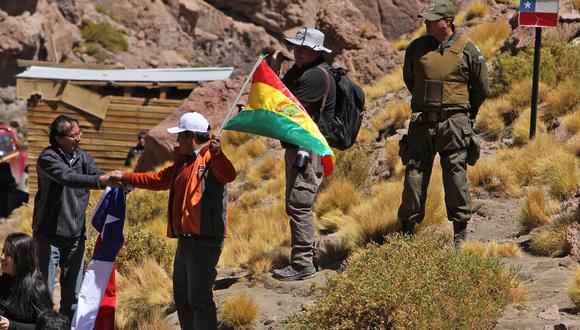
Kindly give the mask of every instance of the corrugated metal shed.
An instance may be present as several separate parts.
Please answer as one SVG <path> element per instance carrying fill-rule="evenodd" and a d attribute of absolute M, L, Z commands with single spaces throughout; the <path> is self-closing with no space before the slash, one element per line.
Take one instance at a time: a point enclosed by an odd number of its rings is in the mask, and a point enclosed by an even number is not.
<path fill-rule="evenodd" d="M 17 75 L 17 78 L 81 81 L 125 82 L 198 82 L 228 79 L 233 71 L 233 67 L 175 68 L 145 69 L 100 70 L 88 69 L 78 69 L 62 68 L 34 66 Z"/>
<path fill-rule="evenodd" d="M 17 97 L 28 101 L 27 117 L 30 184 L 30 196 L 33 197 L 37 189 L 36 159 L 42 150 L 49 145 L 48 137 L 49 125 L 57 115 L 65 114 L 77 119 L 83 131 L 81 147 L 93 156 L 98 166 L 105 171 L 122 168 L 128 150 L 137 143 L 137 134 L 141 131 L 148 131 L 173 112 L 200 82 L 211 80 L 224 80 L 230 78 L 233 68 L 178 68 L 156 69 L 95 69 L 32 66 L 17 76 Z"/>

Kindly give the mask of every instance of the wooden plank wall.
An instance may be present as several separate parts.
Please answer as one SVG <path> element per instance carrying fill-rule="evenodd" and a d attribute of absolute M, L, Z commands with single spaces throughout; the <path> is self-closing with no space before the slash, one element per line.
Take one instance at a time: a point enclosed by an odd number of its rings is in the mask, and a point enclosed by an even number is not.
<path fill-rule="evenodd" d="M 91 154 L 95 159 L 96 164 L 105 171 L 123 168 L 126 155 L 130 148 L 137 144 L 137 134 L 141 131 L 148 131 L 168 116 L 181 104 L 181 100 L 161 99 L 149 99 L 130 97 L 116 97 L 112 96 L 105 120 L 101 120 L 94 116 L 62 104 L 40 102 L 34 106 L 29 106 L 27 114 L 28 128 L 28 159 L 30 179 L 30 197 L 33 198 L 38 188 L 36 168 L 36 161 L 41 151 L 49 145 L 49 125 L 58 115 L 63 114 L 69 115 L 78 120 L 83 133 L 80 147 Z"/>

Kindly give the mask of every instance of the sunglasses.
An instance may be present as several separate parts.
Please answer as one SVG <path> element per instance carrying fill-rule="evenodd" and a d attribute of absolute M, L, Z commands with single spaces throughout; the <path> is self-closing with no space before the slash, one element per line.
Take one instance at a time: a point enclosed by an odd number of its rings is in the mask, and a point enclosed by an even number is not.
<path fill-rule="evenodd" d="M 72 139 L 76 139 L 74 140 L 81 138 L 83 134 L 82 130 L 79 130 L 78 132 L 65 136 L 68 137 Z"/>

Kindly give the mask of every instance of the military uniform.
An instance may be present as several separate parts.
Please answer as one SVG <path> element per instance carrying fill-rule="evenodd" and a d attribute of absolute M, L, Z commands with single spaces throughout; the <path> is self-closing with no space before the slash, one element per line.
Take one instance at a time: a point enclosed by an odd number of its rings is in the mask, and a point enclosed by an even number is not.
<path fill-rule="evenodd" d="M 489 93 L 489 87 L 484 59 L 477 47 L 465 37 L 454 31 L 452 35 L 441 42 L 431 36 L 423 36 L 413 41 L 406 51 L 403 71 L 404 81 L 412 96 L 411 104 L 412 114 L 407 135 L 402 138 L 400 154 L 406 166 L 404 188 L 401 205 L 397 213 L 403 227 L 403 231 L 412 233 L 414 225 L 421 222 L 425 215 L 425 202 L 435 154 L 439 153 L 443 176 L 446 208 L 448 219 L 454 223 L 455 234 L 465 235 L 466 224 L 471 218 L 472 209 L 466 175 L 467 165 L 466 161 L 467 149 L 474 134 L 471 123 L 475 119 L 478 109 Z"/>

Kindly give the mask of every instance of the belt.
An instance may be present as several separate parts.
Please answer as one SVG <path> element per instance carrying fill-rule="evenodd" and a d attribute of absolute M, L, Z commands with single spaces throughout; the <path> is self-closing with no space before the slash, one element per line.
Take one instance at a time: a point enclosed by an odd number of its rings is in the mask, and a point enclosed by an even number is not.
<path fill-rule="evenodd" d="M 187 240 L 204 242 L 217 243 L 221 242 L 224 239 L 220 238 L 203 235 L 200 235 L 195 233 L 189 232 L 179 232 L 175 234 L 179 239 L 183 239 Z"/>
<path fill-rule="evenodd" d="M 429 112 L 422 112 L 421 116 L 425 120 L 429 122 L 440 122 L 445 120 L 456 114 L 461 113 L 467 114 L 467 110 L 441 110 L 443 111 Z"/>

